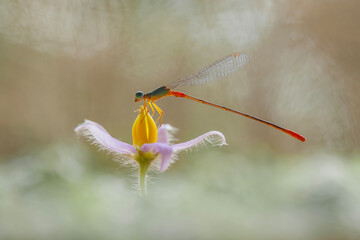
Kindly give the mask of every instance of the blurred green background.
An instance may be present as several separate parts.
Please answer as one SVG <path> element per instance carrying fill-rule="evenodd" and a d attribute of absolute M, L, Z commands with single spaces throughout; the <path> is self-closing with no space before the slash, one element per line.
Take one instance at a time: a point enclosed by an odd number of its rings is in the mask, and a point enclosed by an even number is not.
<path fill-rule="evenodd" d="M 253 1 L 164 1 L 74 0 L 52 1 L 1 0 L 0 8 L 0 239 L 360 239 L 360 153 L 359 149 L 360 89 L 360 59 L 359 0 Z M 72 130 L 86 118 L 95 121 L 103 126 L 115 137 L 131 144 L 131 127 L 139 104 L 133 102 L 135 92 L 139 90 L 146 92 L 192 73 L 236 50 L 250 55 L 250 63 L 241 71 L 219 82 L 179 90 L 194 96 L 258 116 L 305 135 L 308 142 L 301 143 L 273 129 L 235 115 L 182 99 L 168 98 L 157 102 L 165 113 L 163 121 L 178 128 L 177 140 L 186 141 L 210 130 L 222 131 L 229 145 L 218 148 L 203 148 L 191 153 L 181 154 L 178 161 L 162 175 L 153 174 L 147 199 L 140 198 L 136 191 L 136 170 L 121 167 L 109 156 L 76 137 Z"/>

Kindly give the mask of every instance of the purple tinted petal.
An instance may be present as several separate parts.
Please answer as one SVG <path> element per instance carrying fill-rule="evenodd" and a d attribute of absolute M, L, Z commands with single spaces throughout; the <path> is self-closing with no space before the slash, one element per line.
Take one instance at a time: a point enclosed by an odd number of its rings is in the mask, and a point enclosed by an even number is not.
<path fill-rule="evenodd" d="M 110 151 L 113 152 L 124 154 L 129 154 L 136 153 L 136 149 L 131 145 L 121 141 L 114 138 L 100 125 L 94 122 L 89 120 L 85 120 L 82 124 L 78 125 L 74 130 L 78 136 L 84 136 L 94 144 L 98 146 L 102 149 L 105 149 Z"/>
<path fill-rule="evenodd" d="M 157 142 L 159 143 L 163 143 L 168 144 L 168 136 L 167 125 L 165 124 L 161 126 L 158 130 L 158 138 Z"/>
<path fill-rule="evenodd" d="M 161 160 L 160 168 L 160 172 L 162 172 L 166 170 L 169 167 L 171 158 L 173 152 L 173 148 L 170 145 L 162 143 L 153 143 L 151 144 L 144 144 L 141 148 L 140 150 L 146 152 L 152 151 L 155 153 L 159 153 Z"/>
<path fill-rule="evenodd" d="M 163 124 L 158 130 L 158 138 L 157 142 L 160 143 L 170 144 L 174 141 L 173 134 L 178 130 L 169 124 Z"/>
<path fill-rule="evenodd" d="M 196 138 L 186 142 L 173 145 L 172 147 L 173 147 L 174 152 L 177 152 L 191 148 L 205 143 L 206 141 L 213 145 L 218 146 L 220 146 L 226 144 L 226 141 L 224 136 L 221 132 L 215 131 L 210 131 Z"/>

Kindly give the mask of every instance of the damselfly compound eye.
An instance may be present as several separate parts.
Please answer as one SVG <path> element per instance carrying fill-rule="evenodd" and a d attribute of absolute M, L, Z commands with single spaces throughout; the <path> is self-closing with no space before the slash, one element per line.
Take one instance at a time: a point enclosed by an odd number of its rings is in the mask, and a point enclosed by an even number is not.
<path fill-rule="evenodd" d="M 138 99 L 142 99 L 144 95 L 143 92 L 139 91 L 137 93 L 136 91 L 135 98 Z"/>

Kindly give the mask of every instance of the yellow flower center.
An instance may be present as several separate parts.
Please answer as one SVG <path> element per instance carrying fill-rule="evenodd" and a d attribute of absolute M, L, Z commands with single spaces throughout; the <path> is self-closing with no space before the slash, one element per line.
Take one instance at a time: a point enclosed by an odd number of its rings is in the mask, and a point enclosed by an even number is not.
<path fill-rule="evenodd" d="M 139 113 L 133 125 L 132 130 L 133 141 L 133 145 L 140 148 L 143 144 L 148 143 L 155 143 L 157 140 L 157 134 L 158 136 L 156 124 L 155 122 L 146 109 L 142 106 L 141 106 L 139 110 Z"/>

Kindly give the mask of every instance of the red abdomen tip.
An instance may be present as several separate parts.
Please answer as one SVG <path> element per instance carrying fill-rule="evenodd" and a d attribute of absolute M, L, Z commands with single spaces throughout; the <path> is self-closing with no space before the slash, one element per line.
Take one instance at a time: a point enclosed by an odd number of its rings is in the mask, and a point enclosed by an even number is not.
<path fill-rule="evenodd" d="M 287 130 L 287 133 L 293 137 L 303 142 L 307 141 L 306 140 L 306 138 L 299 134 L 290 130 Z"/>

